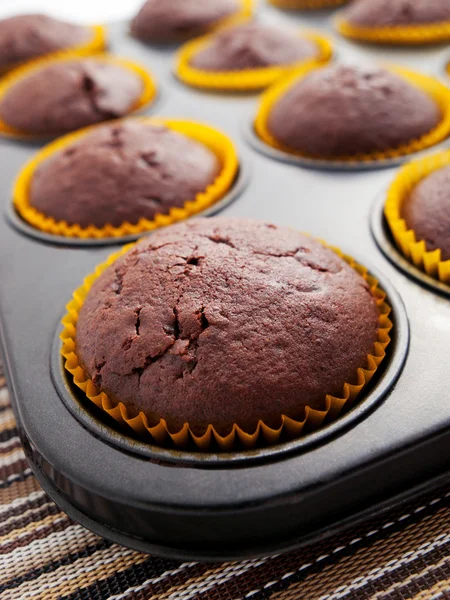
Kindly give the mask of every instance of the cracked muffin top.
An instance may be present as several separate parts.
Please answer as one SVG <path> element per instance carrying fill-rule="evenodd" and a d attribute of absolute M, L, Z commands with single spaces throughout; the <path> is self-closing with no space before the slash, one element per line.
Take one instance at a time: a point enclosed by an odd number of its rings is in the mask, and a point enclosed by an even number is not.
<path fill-rule="evenodd" d="M 423 179 L 411 192 L 402 209 L 402 215 L 409 229 L 413 229 L 416 233 L 417 240 L 425 240 L 428 252 L 441 248 L 441 261 L 450 260 L 450 165 L 435 171 Z"/>
<path fill-rule="evenodd" d="M 450 20 L 450 0 L 357 0 L 352 3 L 343 12 L 343 18 L 348 22 L 352 24 L 367 27 L 402 26 L 428 24 L 436 23 Z"/>
<path fill-rule="evenodd" d="M 158 42 L 171 41 L 181 38 L 193 37 L 206 32 L 226 18 L 238 13 L 241 8 L 241 0 L 170 0 L 170 2 L 158 0 L 147 0 L 131 23 L 131 31 L 134 36 L 144 41 L 154 41 Z"/>
<path fill-rule="evenodd" d="M 125 67 L 104 61 L 89 58 L 89 59 L 56 62 L 34 70 L 13 84 L 0 101 L 0 118 L 10 126 L 27 133 L 40 135 L 64 133 L 106 120 L 123 116 L 132 110 L 141 96 L 143 89 L 143 83 L 141 77 Z"/>
<path fill-rule="evenodd" d="M 220 171 L 220 164 L 215 154 L 206 147 L 190 138 L 161 125 L 149 124 L 136 119 L 99 126 L 70 145 L 52 155 L 35 170 L 30 187 L 30 203 L 35 209 L 56 220 L 87 227 L 91 225 L 102 227 L 109 224 L 117 228 L 125 222 L 135 224 L 142 218 L 152 220 L 157 213 L 167 214 L 172 207 L 183 207 L 186 201 L 194 200 L 197 194 L 204 191 L 216 178 Z"/>
<path fill-rule="evenodd" d="M 198 69 L 208 71 L 238 71 L 246 69 L 262 68 L 275 65 L 287 65 L 318 55 L 318 49 L 315 43 L 301 36 L 290 28 L 259 23 L 247 23 L 228 28 L 216 34 L 209 45 L 194 56 L 191 61 L 191 65 Z"/>
<path fill-rule="evenodd" d="M 94 283 L 79 314 L 76 337 L 77 355 L 85 371 L 98 387 L 116 401 L 122 401 L 134 415 L 143 410 L 153 424 L 163 417 L 173 430 L 187 422 L 196 434 L 202 434 L 210 423 L 222 434 L 228 434 L 234 422 L 252 432 L 260 419 L 272 426 L 280 425 L 280 416 L 302 417 L 306 406 L 324 409 L 326 393 L 341 394 L 344 382 L 354 382 L 358 367 L 364 367 L 376 340 L 379 312 L 366 281 L 340 257 L 317 241 L 290 229 L 240 219 L 210 218 L 193 220 L 158 231 L 136 245 L 106 270 Z"/>
<path fill-rule="evenodd" d="M 64 22 L 42 14 L 29 14 L 27 15 L 20 15 L 0 20 L 0 69 L 9 68 L 17 64 L 46 54 L 86 43 L 92 38 L 92 31 L 87 27 Z"/>
<path fill-rule="evenodd" d="M 274 105 L 268 118 L 267 127 L 276 140 L 288 147 L 312 156 L 334 158 L 394 149 L 420 138 L 437 126 L 441 119 L 440 109 L 432 98 L 400 76 L 384 69 L 339 65 L 335 65 L 313 71 L 293 85 Z"/>

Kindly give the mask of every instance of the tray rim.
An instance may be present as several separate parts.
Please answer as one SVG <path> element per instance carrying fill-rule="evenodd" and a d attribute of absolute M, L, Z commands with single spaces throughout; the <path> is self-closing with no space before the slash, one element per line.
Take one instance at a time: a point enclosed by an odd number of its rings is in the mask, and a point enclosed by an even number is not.
<path fill-rule="evenodd" d="M 26 449 L 27 460 L 34 475 L 44 490 L 57 505 L 75 521 L 94 533 L 113 542 L 137 551 L 170 559 L 183 560 L 193 560 L 209 563 L 220 561 L 228 561 L 254 559 L 297 550 L 319 542 L 363 524 L 370 519 L 381 516 L 405 503 L 410 502 L 441 488 L 450 482 L 450 471 L 437 475 L 402 492 L 392 494 L 387 498 L 382 499 L 374 504 L 355 513 L 337 520 L 330 525 L 317 529 L 312 533 L 293 539 L 288 543 L 283 540 L 266 545 L 256 544 L 243 549 L 236 546 L 231 552 L 214 551 L 209 548 L 206 552 L 190 551 L 186 549 L 180 550 L 179 546 L 163 546 L 113 528 L 89 516 L 68 499 L 59 488 L 47 477 L 45 473 L 33 459 L 31 449 L 27 449 L 27 445 L 21 434 L 21 439 Z"/>

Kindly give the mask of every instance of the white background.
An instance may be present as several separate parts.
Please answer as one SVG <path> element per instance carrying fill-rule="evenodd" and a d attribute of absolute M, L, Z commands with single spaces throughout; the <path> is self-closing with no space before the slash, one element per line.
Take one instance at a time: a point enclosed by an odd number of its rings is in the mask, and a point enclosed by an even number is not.
<path fill-rule="evenodd" d="M 82 23 L 90 23 L 114 20 L 128 18 L 132 17 L 141 5 L 143 4 L 144 0 L 0 0 L 0 18 L 20 13 L 43 12 L 55 17 L 68 19 Z"/>

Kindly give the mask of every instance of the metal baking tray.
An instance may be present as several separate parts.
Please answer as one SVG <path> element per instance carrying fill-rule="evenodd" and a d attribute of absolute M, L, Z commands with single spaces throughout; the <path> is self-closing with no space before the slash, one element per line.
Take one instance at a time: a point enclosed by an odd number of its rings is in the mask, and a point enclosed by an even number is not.
<path fill-rule="evenodd" d="M 28 233 L 26 228 L 11 222 L 11 187 L 19 168 L 35 153 L 37 146 L 0 140 L 0 184 L 2 217 L 0 221 L 0 334 L 6 373 L 22 440 L 33 471 L 45 490 L 73 518 L 106 538 L 146 552 L 177 558 L 207 560 L 239 559 L 292 549 L 334 533 L 450 478 L 450 356 L 450 307 L 449 296 L 399 268 L 383 222 L 380 198 L 397 169 L 337 171 L 304 168 L 257 153 L 244 134 L 243 122 L 248 124 L 258 102 L 256 95 L 207 93 L 186 87 L 173 76 L 174 48 L 148 47 L 129 37 L 124 22 L 110 26 L 111 51 L 146 64 L 163 87 L 165 100 L 156 113 L 162 116 L 195 119 L 220 128 L 235 140 L 248 180 L 232 203 L 222 206 L 221 214 L 261 219 L 303 230 L 341 248 L 379 276 L 394 309 L 395 333 L 388 360 L 370 386 L 363 401 L 337 421 L 299 440 L 251 452 L 206 455 L 156 448 L 133 439 L 98 414 L 65 377 L 59 355 L 59 322 L 73 291 L 115 248 L 111 246 L 63 244 Z M 399 63 L 434 75 L 443 61 L 442 49 L 377 49 L 334 38 L 340 59 L 359 63 L 371 61 Z M 328 13 L 297 15 L 261 5 L 259 18 L 317 29 L 332 37 Z"/>

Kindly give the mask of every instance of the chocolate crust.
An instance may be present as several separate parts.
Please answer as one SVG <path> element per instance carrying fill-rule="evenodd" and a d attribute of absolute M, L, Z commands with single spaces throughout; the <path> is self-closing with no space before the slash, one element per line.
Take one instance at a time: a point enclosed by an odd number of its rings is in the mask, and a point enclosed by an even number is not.
<path fill-rule="evenodd" d="M 125 222 L 135 224 L 142 218 L 152 220 L 157 213 L 167 214 L 172 207 L 183 207 L 186 201 L 195 199 L 197 194 L 204 191 L 216 178 L 220 170 L 219 162 L 214 153 L 201 144 L 162 125 L 146 124 L 139 121 L 128 120 L 100 126 L 77 141 L 53 155 L 39 166 L 33 176 L 30 188 L 30 204 L 39 211 L 57 220 L 86 227 L 93 225 L 100 228 L 108 224 L 118 227 Z"/>
<path fill-rule="evenodd" d="M 197 69 L 208 71 L 236 71 L 280 65 L 288 65 L 317 55 L 318 50 L 314 42 L 300 36 L 289 28 L 258 23 L 247 23 L 228 28 L 216 34 L 207 48 L 196 54 L 190 64 Z"/>
<path fill-rule="evenodd" d="M 116 401 L 121 401 L 135 414 L 142 410 L 154 424 L 163 416 L 171 428 L 178 429 L 187 421 L 193 431 L 201 434 L 210 422 L 224 435 L 235 422 L 248 431 L 254 430 L 259 418 L 274 426 L 279 425 L 281 413 L 295 418 L 303 416 L 305 405 L 323 410 L 326 393 L 340 394 L 344 383 L 355 379 L 357 368 L 363 367 L 376 339 L 379 313 L 366 281 L 335 253 L 308 237 L 286 228 L 238 219 L 211 218 L 194 220 L 158 231 L 137 245 L 105 271 L 93 285 L 79 315 L 76 340 L 78 356 L 85 370 L 98 387 Z"/>
<path fill-rule="evenodd" d="M 29 74 L 12 86 L 0 101 L 0 118 L 10 126 L 23 132 L 38 135 L 51 135 L 65 133 L 106 120 L 125 116 L 135 105 L 143 91 L 143 82 L 137 74 L 124 67 L 92 58 L 52 63 Z"/>
<path fill-rule="evenodd" d="M 13 67 L 17 64 L 49 53 L 79 45 L 88 42 L 92 35 L 91 30 L 87 27 L 77 25 L 58 20 L 42 14 L 29 14 L 27 15 L 20 15 L 0 20 L 0 69 Z"/>
<path fill-rule="evenodd" d="M 450 21 L 450 0 L 358 0 L 349 5 L 343 12 L 343 18 L 348 22 L 354 25 L 369 27 L 400 26 L 428 24 Z"/>
<path fill-rule="evenodd" d="M 267 125 L 270 132 L 277 141 L 294 150 L 320 158 L 335 158 L 389 150 L 418 139 L 433 129 L 442 120 L 439 108 L 432 98 L 397 75 L 382 69 L 336 65 L 313 71 L 290 88 L 272 108 Z"/>
<path fill-rule="evenodd" d="M 239 0 L 209 0 L 205 2 L 201 0 L 173 0 L 169 3 L 158 0 L 147 0 L 131 23 L 131 32 L 133 36 L 144 41 L 163 42 L 192 37 L 205 33 L 224 19 L 239 12 L 241 6 Z"/>

